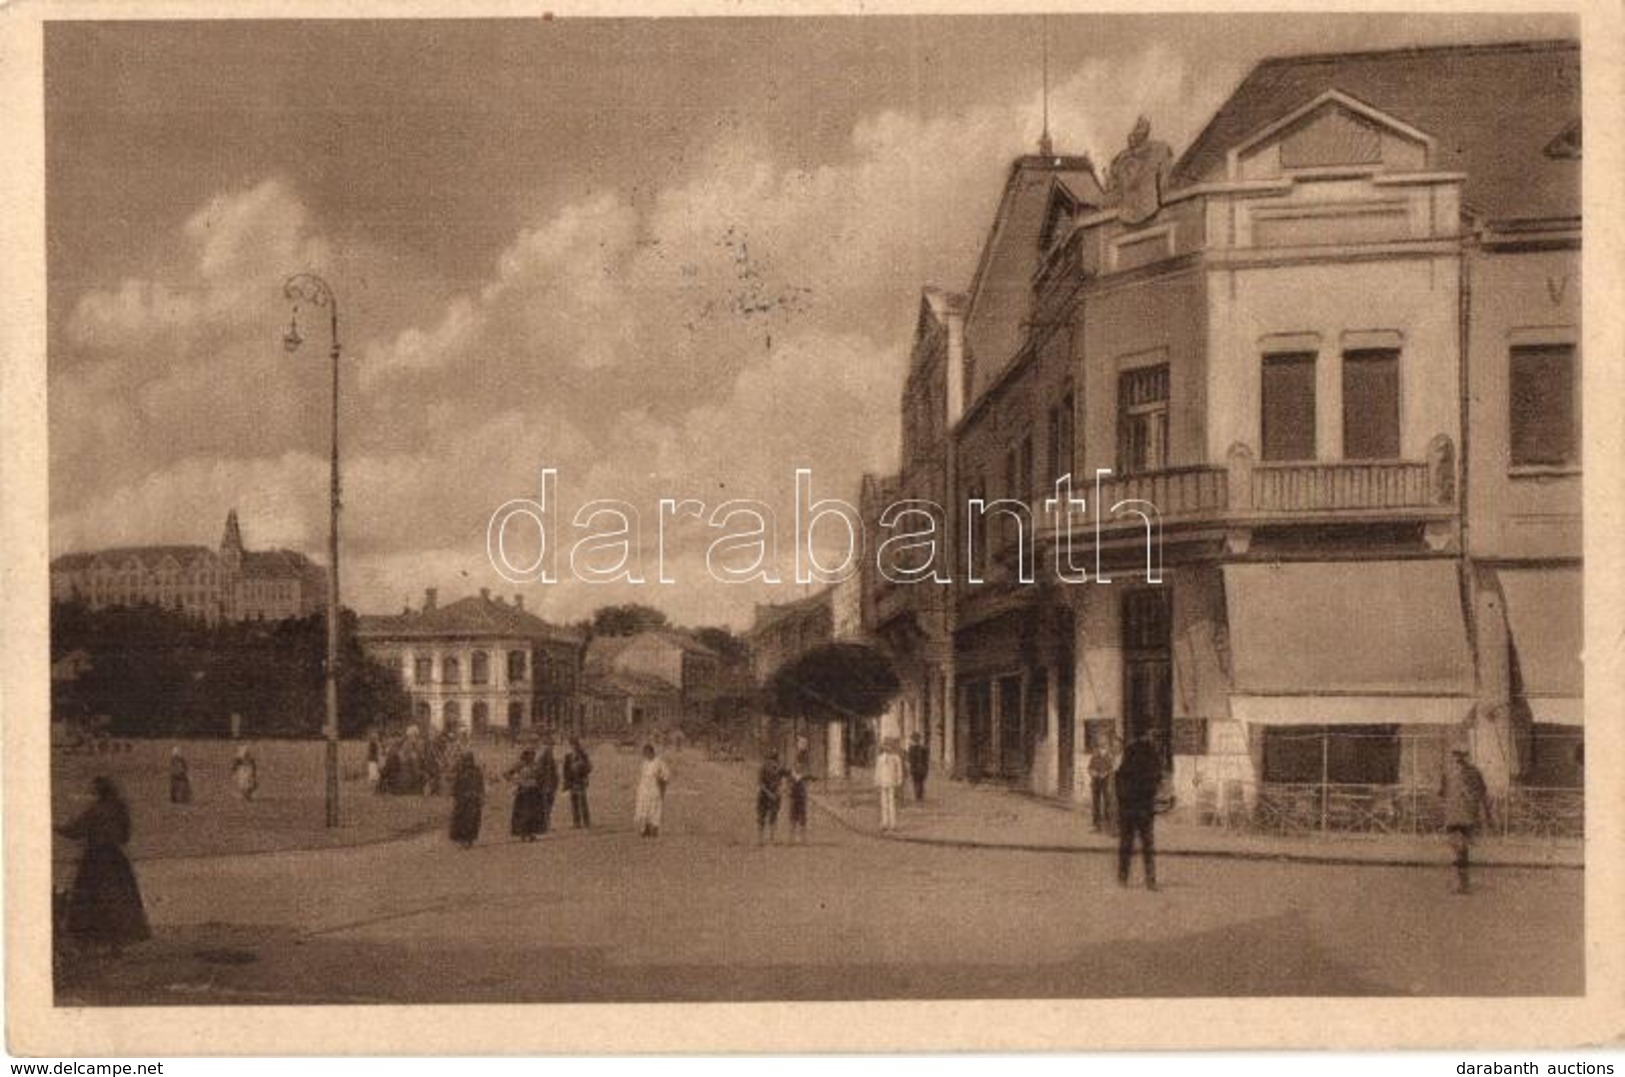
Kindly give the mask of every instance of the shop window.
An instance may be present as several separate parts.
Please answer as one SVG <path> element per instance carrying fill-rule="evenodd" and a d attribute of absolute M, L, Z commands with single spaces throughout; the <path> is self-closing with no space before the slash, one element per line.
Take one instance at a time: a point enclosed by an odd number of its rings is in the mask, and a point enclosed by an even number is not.
<path fill-rule="evenodd" d="M 1399 391 L 1399 352 L 1394 349 L 1362 349 L 1344 352 L 1342 369 L 1343 389 L 1343 458 L 1350 460 L 1396 460 L 1400 454 Z"/>
<path fill-rule="evenodd" d="M 1265 461 L 1303 461 L 1316 459 L 1316 355 L 1312 351 L 1267 355 L 1263 359 L 1261 389 L 1261 458 Z"/>
<path fill-rule="evenodd" d="M 1515 346 L 1511 351 L 1510 382 L 1510 434 L 1511 462 L 1514 467 L 1572 465 L 1579 461 L 1579 415 L 1576 396 L 1577 378 L 1575 347 L 1570 344 Z"/>
<path fill-rule="evenodd" d="M 1317 783 L 1366 785 L 1397 784 L 1400 771 L 1400 742 L 1397 725 L 1294 725 L 1267 727 L 1264 741 L 1264 781 L 1274 783 L 1313 784 Z"/>

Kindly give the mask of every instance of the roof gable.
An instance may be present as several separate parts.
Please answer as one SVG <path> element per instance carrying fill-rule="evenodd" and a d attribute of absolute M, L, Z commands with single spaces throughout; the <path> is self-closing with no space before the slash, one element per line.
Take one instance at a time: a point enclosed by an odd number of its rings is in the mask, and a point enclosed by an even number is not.
<path fill-rule="evenodd" d="M 1302 169 L 1367 166 L 1399 171 L 1419 171 L 1427 169 L 1436 141 L 1429 135 L 1334 88 L 1272 122 L 1231 148 L 1226 155 L 1226 178 L 1232 180 L 1276 176 Z"/>
<path fill-rule="evenodd" d="M 1225 179 L 1230 151 L 1335 90 L 1342 101 L 1355 103 L 1434 139 L 1428 169 L 1464 173 L 1463 202 L 1492 220 L 1575 218 L 1581 214 L 1578 160 L 1547 155 L 1543 149 L 1580 114 L 1579 47 L 1573 41 L 1552 41 L 1280 58 L 1259 64 L 1224 104 L 1174 168 L 1174 183 L 1182 186 Z"/>

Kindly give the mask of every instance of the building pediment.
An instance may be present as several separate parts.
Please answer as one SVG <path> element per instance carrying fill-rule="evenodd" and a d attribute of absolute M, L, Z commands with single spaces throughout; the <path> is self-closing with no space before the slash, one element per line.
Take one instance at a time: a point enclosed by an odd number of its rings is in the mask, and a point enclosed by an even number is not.
<path fill-rule="evenodd" d="M 1289 178 L 1296 174 L 1348 169 L 1409 173 L 1427 171 L 1434 152 L 1434 137 L 1339 90 L 1330 90 L 1256 131 L 1228 151 L 1227 174 L 1231 181 Z"/>

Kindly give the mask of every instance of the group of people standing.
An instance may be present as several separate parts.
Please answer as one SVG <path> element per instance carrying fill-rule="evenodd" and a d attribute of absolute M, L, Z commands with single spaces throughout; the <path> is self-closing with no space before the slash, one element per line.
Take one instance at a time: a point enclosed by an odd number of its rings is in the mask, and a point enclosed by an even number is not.
<path fill-rule="evenodd" d="M 808 783 L 814 779 L 807 771 L 806 761 L 798 753 L 790 768 L 781 766 L 776 752 L 768 751 L 759 770 L 756 798 L 756 815 L 759 844 L 776 842 L 776 829 L 783 799 L 789 797 L 789 840 L 793 843 L 807 841 L 808 805 Z"/>
<path fill-rule="evenodd" d="M 899 752 L 896 739 L 888 738 L 883 741 L 875 762 L 874 779 L 880 798 L 880 825 L 883 832 L 896 829 L 900 793 L 906 776 L 912 784 L 916 802 L 923 801 L 930 763 L 929 751 L 924 744 L 920 733 L 913 733 L 906 756 Z"/>
<path fill-rule="evenodd" d="M 257 759 L 250 744 L 239 745 L 234 755 L 231 770 L 233 788 L 241 800 L 251 800 L 259 785 Z M 183 805 L 192 803 L 193 793 L 190 765 L 179 745 L 172 747 L 169 762 L 169 799 L 172 804 Z"/>
<path fill-rule="evenodd" d="M 590 828 L 591 822 L 588 791 L 593 762 L 578 738 L 572 738 L 562 766 L 555 759 L 551 742 L 543 742 L 540 751 L 526 747 L 515 764 L 501 775 L 515 786 L 510 825 L 510 834 L 522 841 L 534 841 L 549 831 L 555 799 L 561 783 L 569 795 L 574 828 Z M 450 828 L 451 839 L 466 849 L 479 839 L 487 781 L 471 749 L 464 747 L 457 755 L 451 780 L 453 807 Z"/>

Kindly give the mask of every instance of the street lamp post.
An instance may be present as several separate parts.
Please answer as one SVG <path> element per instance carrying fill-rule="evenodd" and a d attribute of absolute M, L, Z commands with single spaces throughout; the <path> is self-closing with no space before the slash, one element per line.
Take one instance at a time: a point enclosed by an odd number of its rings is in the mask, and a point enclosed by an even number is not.
<path fill-rule="evenodd" d="M 325 673 L 325 822 L 328 829 L 339 826 L 339 725 L 338 702 L 340 587 L 339 582 L 339 522 L 340 500 L 339 445 L 339 361 L 341 350 L 339 339 L 337 303 L 332 289 L 322 278 L 310 273 L 299 273 L 288 278 L 283 289 L 285 297 L 293 303 L 293 316 L 283 344 L 289 353 L 296 351 L 303 342 L 297 322 L 299 303 L 327 308 L 330 316 L 330 355 L 332 362 L 329 565 L 327 615 L 327 655 Z"/>

